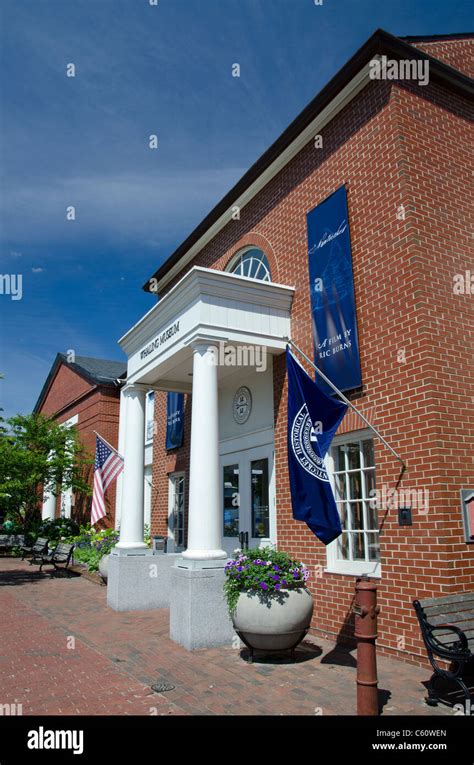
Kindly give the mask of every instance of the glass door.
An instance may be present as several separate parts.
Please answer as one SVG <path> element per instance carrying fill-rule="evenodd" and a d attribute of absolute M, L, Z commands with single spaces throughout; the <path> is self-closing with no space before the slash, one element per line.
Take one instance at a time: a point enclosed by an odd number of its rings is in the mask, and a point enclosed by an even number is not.
<path fill-rule="evenodd" d="M 221 458 L 223 518 L 223 547 L 230 556 L 235 549 L 242 547 L 242 534 L 249 547 L 262 547 L 275 541 L 273 470 L 273 447 L 269 446 L 257 448 L 232 453 Z"/>
<path fill-rule="evenodd" d="M 168 537 L 167 552 L 179 552 L 186 548 L 185 531 L 185 509 L 184 505 L 185 493 L 185 477 L 184 473 L 177 473 L 169 475 L 169 501 L 168 524 Z"/>

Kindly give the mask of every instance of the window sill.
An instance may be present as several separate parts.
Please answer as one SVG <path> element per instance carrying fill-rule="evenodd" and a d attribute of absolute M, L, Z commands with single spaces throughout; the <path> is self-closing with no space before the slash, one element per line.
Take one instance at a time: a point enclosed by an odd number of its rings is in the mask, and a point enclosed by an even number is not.
<path fill-rule="evenodd" d="M 375 572 L 371 572 L 365 571 L 361 569 L 355 568 L 354 569 L 348 568 L 343 568 L 345 569 L 335 567 L 331 568 L 324 568 L 324 573 L 331 574 L 336 574 L 342 576 L 360 577 L 364 574 L 373 579 L 381 579 L 382 575 L 380 569 Z"/>

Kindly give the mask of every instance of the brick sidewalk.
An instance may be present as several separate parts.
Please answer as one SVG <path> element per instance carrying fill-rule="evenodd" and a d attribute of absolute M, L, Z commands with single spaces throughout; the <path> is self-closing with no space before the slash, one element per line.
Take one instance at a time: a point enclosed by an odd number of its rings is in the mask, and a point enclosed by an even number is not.
<path fill-rule="evenodd" d="M 0 703 L 22 704 L 23 714 L 139 714 L 178 715 L 182 714 L 273 715 L 355 714 L 356 693 L 355 678 L 355 652 L 344 651 L 321 639 L 312 638 L 297 650 L 297 661 L 258 659 L 251 666 L 243 660 L 240 651 L 232 646 L 189 653 L 168 638 L 168 611 L 164 609 L 142 612 L 116 613 L 106 606 L 106 588 L 80 577 L 70 579 L 40 574 L 19 559 L 3 558 L 0 563 L 0 668 L 2 693 Z M 428 671 L 380 656 L 378 663 L 383 714 L 452 715 L 447 707 L 429 708 L 423 701 Z M 151 691 L 150 685 L 161 680 L 173 683 L 176 690 L 161 694 Z"/>

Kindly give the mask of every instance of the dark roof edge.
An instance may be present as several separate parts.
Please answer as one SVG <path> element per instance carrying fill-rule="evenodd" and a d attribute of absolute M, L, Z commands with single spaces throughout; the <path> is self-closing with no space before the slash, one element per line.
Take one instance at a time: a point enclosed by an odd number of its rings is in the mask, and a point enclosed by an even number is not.
<path fill-rule="evenodd" d="M 33 409 L 33 413 L 37 413 L 43 404 L 54 378 L 61 363 L 65 364 L 69 368 L 92 385 L 109 388 L 113 388 L 117 387 L 115 381 L 108 382 L 102 378 L 93 376 L 89 372 L 79 365 L 73 362 L 68 361 L 66 355 L 61 353 L 57 353 L 50 371 L 43 386 L 36 403 Z"/>
<path fill-rule="evenodd" d="M 433 42 L 446 40 L 450 40 L 469 39 L 474 38 L 474 32 L 467 32 L 465 33 L 459 33 L 432 35 L 408 36 L 401 36 L 399 39 L 412 43 L 415 42 L 422 42 L 424 41 L 429 42 Z"/>
<path fill-rule="evenodd" d="M 445 84 L 462 95 L 474 95 L 474 85 L 473 80 L 452 67 L 381 29 L 377 29 L 285 130 L 279 137 L 257 160 L 226 195 L 217 204 L 189 235 L 144 284 L 142 290 L 150 292 L 150 279 L 161 280 L 171 266 L 175 266 L 185 254 L 232 205 L 241 195 L 273 162 L 293 141 L 322 110 L 350 81 L 370 59 L 378 53 L 386 53 L 403 58 L 407 57 L 421 59 L 428 59 L 430 63 L 430 78 Z"/>

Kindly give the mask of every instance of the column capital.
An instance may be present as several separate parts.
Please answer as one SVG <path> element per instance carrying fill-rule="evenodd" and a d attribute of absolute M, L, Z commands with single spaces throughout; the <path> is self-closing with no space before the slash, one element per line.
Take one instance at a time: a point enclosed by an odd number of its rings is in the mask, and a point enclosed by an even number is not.
<path fill-rule="evenodd" d="M 197 333 L 190 338 L 184 343 L 194 351 L 201 349 L 205 349 L 213 346 L 214 348 L 220 344 L 225 344 L 229 339 L 226 337 L 202 333 Z"/>
<path fill-rule="evenodd" d="M 126 383 L 121 390 L 124 395 L 129 396 L 136 394 L 142 394 L 143 396 L 148 392 L 149 388 L 145 385 L 138 383 Z"/>

